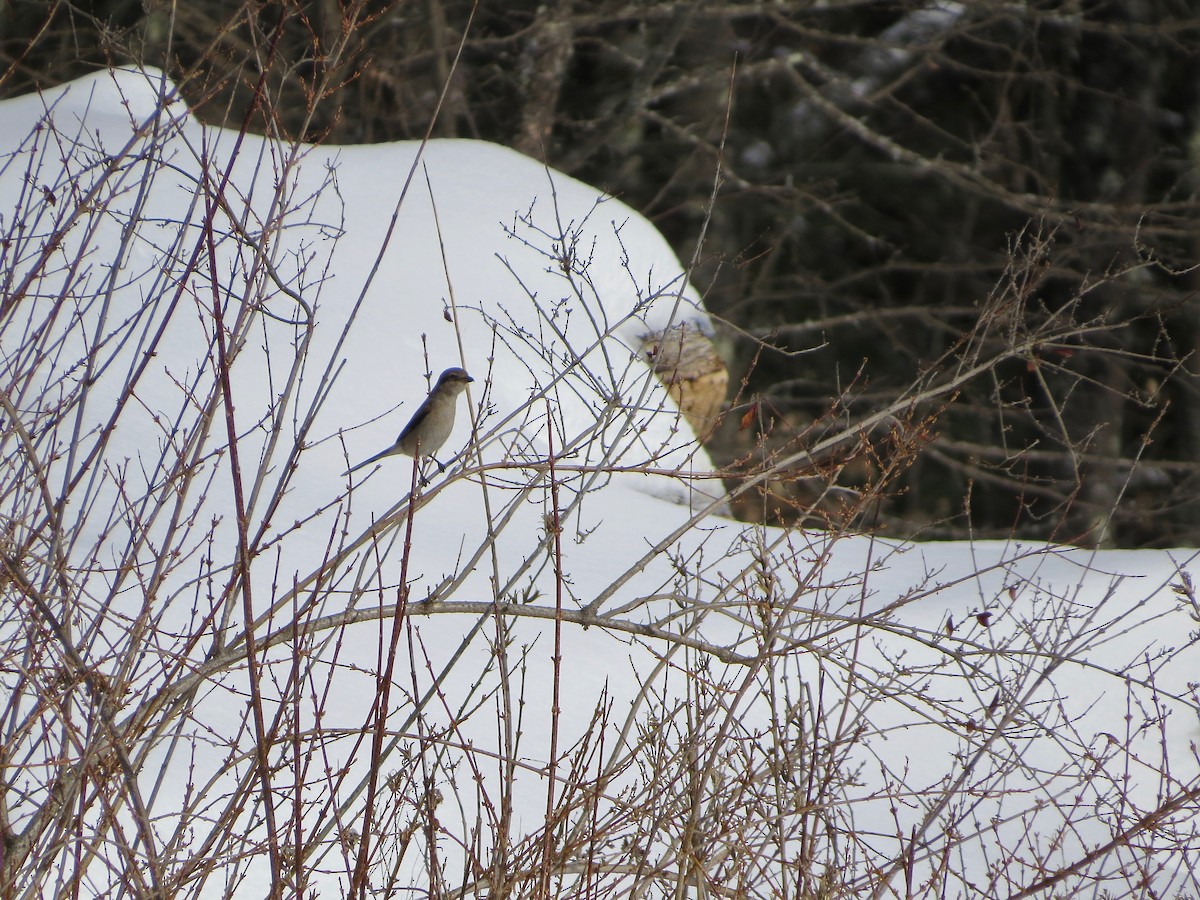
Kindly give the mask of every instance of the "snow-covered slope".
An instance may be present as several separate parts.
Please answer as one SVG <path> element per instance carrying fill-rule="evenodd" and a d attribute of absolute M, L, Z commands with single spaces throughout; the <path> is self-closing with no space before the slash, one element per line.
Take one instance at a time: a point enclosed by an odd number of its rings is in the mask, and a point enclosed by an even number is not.
<path fill-rule="evenodd" d="M 380 892 L 435 882 L 442 891 L 531 891 L 542 877 L 600 894 L 734 891 L 772 897 L 829 887 L 830 895 L 991 896 L 1057 891 L 1193 890 L 1196 837 L 1196 608 L 1186 576 L 1190 554 L 1092 553 L 1006 544 L 897 546 L 867 537 L 758 529 L 718 518 L 709 461 L 635 349 L 645 334 L 682 321 L 708 327 L 681 266 L 658 232 L 622 203 L 506 149 L 469 140 L 347 148 L 290 146 L 197 124 L 159 73 L 114 71 L 0 106 L 2 481 L 7 575 L 4 619 L 9 852 L 31 897 L 81 880 L 83 894 L 109 894 L 120 884 L 207 896 L 266 894 L 270 881 L 341 897 L 360 870 Z M 477 378 L 442 458 L 464 452 L 411 503 L 412 463 L 398 456 L 346 478 L 347 466 L 390 444 L 439 370 L 462 364 Z M 371 840 L 363 842 L 365 797 L 372 797 Z"/>

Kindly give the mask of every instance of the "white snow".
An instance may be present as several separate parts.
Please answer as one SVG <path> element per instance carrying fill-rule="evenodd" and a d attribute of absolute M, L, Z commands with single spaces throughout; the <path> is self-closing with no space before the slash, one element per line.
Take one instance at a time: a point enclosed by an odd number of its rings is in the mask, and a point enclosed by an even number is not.
<path fill-rule="evenodd" d="M 760 529 L 718 517 L 710 461 L 636 351 L 642 335 L 680 321 L 709 326 L 681 265 L 657 230 L 621 202 L 509 150 L 473 140 L 353 147 L 291 146 L 198 125 L 157 72 L 112 71 L 0 105 L 1 382 L 21 427 L 3 428 L 3 511 L 8 549 L 69 625 L 85 664 L 126 685 L 110 716 L 124 735 L 163 870 L 179 894 L 265 896 L 270 877 L 248 700 L 237 510 L 244 507 L 255 637 L 276 639 L 257 651 L 266 719 L 290 737 L 271 746 L 276 817 L 304 835 L 308 890 L 340 898 L 353 871 L 371 741 L 362 738 L 385 661 L 402 574 L 411 591 L 398 640 L 382 775 L 397 777 L 379 802 L 382 837 L 399 886 L 428 884 L 428 850 L 400 855 L 406 827 L 424 821 L 427 775 L 437 792 L 442 889 L 466 887 L 492 859 L 492 834 L 472 832 L 513 804 L 512 840 L 529 855 L 542 845 L 552 725 L 556 601 L 563 607 L 556 796 L 592 784 L 562 815 L 572 829 L 600 822 L 604 842 L 568 852 L 562 869 L 580 878 L 589 859 L 606 885 L 633 884 L 640 863 L 668 878 L 687 840 L 674 830 L 695 800 L 704 877 L 758 896 L 794 889 L 812 852 L 816 877 L 835 864 L 848 896 L 904 896 L 940 872 L 943 896 L 1015 895 L 1132 827 L 1127 849 L 1066 874 L 1054 890 L 1125 891 L 1142 876 L 1161 893 L 1196 891 L 1194 803 L 1179 810 L 1192 854 L 1147 850 L 1164 832 L 1137 827 L 1143 813 L 1197 783 L 1197 614 L 1178 584 L 1195 563 L 1192 551 L 1096 553 L 1011 543 L 898 545 L 868 537 Z M 477 378 L 441 458 L 457 455 L 446 476 L 435 475 L 406 531 L 411 461 L 395 456 L 346 479 L 345 468 L 391 443 L 438 371 L 461 364 Z M 17 834 L 50 802 L 53 746 L 20 722 L 59 721 L 33 703 L 52 681 L 37 653 L 0 675 L 15 698 L 7 723 L 8 820 Z M 100 805 L 90 805 L 79 831 L 104 832 L 111 868 L 92 858 L 82 893 L 105 894 L 132 875 Z M 44 624 L 26 596 L 0 619 L 6 644 L 21 646 Z M 77 857 L 55 849 L 30 895 L 65 884 Z M 562 557 L 554 549 L 547 453 L 556 452 Z M 145 852 L 126 798 L 117 809 L 132 856 Z M 55 701 L 82 732 L 87 692 Z M 60 645 L 42 631 L 49 667 L 66 667 Z M 793 748 L 784 772 L 776 738 L 822 741 Z M 495 603 L 510 611 L 500 648 Z M 219 361 L 229 362 L 230 422 Z M 51 526 L 61 496 L 64 537 Z M 508 793 L 505 758 L 519 763 Z M 103 790 L 127 797 L 116 774 Z M 696 735 L 694 755 L 672 753 Z"/>

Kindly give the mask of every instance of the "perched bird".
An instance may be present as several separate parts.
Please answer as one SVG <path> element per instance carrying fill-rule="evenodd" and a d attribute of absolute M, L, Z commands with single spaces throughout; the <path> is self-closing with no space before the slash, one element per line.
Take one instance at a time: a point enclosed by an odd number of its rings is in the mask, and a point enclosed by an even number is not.
<path fill-rule="evenodd" d="M 400 433 L 392 446 L 347 470 L 346 475 L 390 455 L 398 454 L 433 458 L 440 471 L 445 471 L 445 466 L 433 456 L 449 437 L 454 425 L 457 397 L 473 379 L 463 368 L 451 367 L 443 372 L 432 390 Z"/>

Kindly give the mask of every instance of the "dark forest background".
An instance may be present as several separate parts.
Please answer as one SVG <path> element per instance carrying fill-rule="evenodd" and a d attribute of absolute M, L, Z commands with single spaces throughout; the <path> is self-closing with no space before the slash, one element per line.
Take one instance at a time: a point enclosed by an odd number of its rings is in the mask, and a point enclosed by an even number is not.
<path fill-rule="evenodd" d="M 1194 355 L 1200 336 L 1200 200 L 1200 14 L 1192 0 L 1062 0 L 1058 2 L 599 2 L 288 0 L 284 2 L 125 0 L 68 3 L 0 0 L 0 97 L 47 87 L 107 65 L 138 62 L 167 68 L 201 120 L 286 138 L 346 144 L 438 136 L 480 138 L 507 144 L 619 196 L 654 220 L 686 262 L 699 253 L 693 280 L 722 324 L 719 340 L 736 391 L 709 448 L 732 477 L 774 465 L 770 489 L 743 499 L 742 515 L 782 522 L 840 520 L 895 536 L 1054 539 L 1093 546 L 1200 545 L 1200 387 Z M 965 372 L 951 390 L 933 390 L 947 372 Z M 889 405 L 904 413 L 871 418 Z"/>

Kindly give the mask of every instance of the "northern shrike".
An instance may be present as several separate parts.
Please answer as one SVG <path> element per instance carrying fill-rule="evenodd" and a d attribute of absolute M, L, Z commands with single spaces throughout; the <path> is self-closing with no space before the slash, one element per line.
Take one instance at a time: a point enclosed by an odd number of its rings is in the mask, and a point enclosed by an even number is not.
<path fill-rule="evenodd" d="M 433 456 L 450 436 L 454 423 L 457 398 L 474 379 L 462 368 L 452 367 L 443 372 L 432 390 L 400 433 L 396 441 L 392 446 L 347 470 L 346 475 L 390 455 L 398 454 L 433 458 L 440 471 L 445 471 L 445 466 Z"/>

